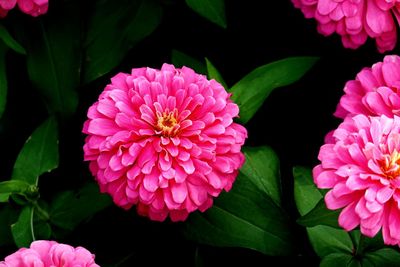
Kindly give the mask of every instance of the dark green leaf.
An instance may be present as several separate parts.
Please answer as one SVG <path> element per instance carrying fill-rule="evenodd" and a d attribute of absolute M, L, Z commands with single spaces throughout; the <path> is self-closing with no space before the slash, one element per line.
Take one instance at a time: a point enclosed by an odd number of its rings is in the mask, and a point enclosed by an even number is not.
<path fill-rule="evenodd" d="M 323 257 L 329 254 L 337 252 L 346 252 L 350 253 L 354 250 L 354 246 L 348 232 L 341 229 L 337 229 L 329 226 L 319 225 L 318 226 L 310 227 L 306 228 L 310 242 L 314 250 L 318 256 Z"/>
<path fill-rule="evenodd" d="M 44 173 L 55 169 L 58 165 L 59 156 L 58 151 L 58 133 L 56 121 L 54 117 L 51 117 L 41 124 L 27 140 L 19 154 L 14 166 L 12 177 L 15 180 L 21 180 L 33 185 L 37 185 L 39 176 Z"/>
<path fill-rule="evenodd" d="M 366 253 L 363 257 L 368 260 L 374 264 L 373 266 L 398 267 L 400 263 L 400 252 L 392 248 L 383 248 L 378 250 Z"/>
<path fill-rule="evenodd" d="M 232 100 L 239 105 L 240 111 L 240 116 L 239 120 L 244 124 L 248 122 L 262 105 L 265 100 L 274 89 L 292 84 L 301 78 L 316 62 L 318 58 L 314 57 L 291 57 L 270 63 L 257 68 L 244 77 L 231 88 Z"/>
<path fill-rule="evenodd" d="M 27 38 L 27 61 L 29 77 L 34 85 L 44 97 L 47 105 L 51 113 L 56 112 L 65 117 L 72 115 L 76 110 L 78 103 L 78 95 L 76 90 L 80 82 L 81 56 L 80 31 L 81 23 L 78 16 L 74 15 L 80 11 L 74 3 L 63 4 L 61 8 L 55 8 L 45 16 L 38 18 L 37 23 L 32 23 L 32 27 L 26 32 Z"/>
<path fill-rule="evenodd" d="M 33 225 L 33 221 L 34 211 L 32 207 L 33 206 L 25 206 L 21 212 L 16 223 L 11 226 L 11 229 L 15 244 L 19 247 L 28 247 L 35 238 Z"/>
<path fill-rule="evenodd" d="M 350 265 L 353 260 L 353 256 L 351 254 L 339 253 L 333 253 L 328 255 L 323 258 L 320 264 L 320 267 L 333 267 L 344 266 L 342 267 L 353 266 L 351 265 Z"/>
<path fill-rule="evenodd" d="M 248 179 L 260 190 L 265 193 L 279 206 L 281 205 L 281 195 L 280 172 L 280 166 L 279 159 L 274 151 L 270 147 L 264 146 L 259 147 L 244 147 L 242 150 L 246 157 L 246 160 L 240 171 L 247 176 Z"/>
<path fill-rule="evenodd" d="M 86 62 L 84 68 L 84 82 L 88 83 L 109 72 L 121 62 L 131 48 L 154 31 L 158 26 L 161 20 L 162 14 L 162 9 L 158 1 L 152 0 L 142 0 L 138 1 L 126 0 L 122 0 L 117 4 L 112 0 L 102 0 L 95 3 L 91 9 L 93 12 L 89 14 L 88 31 L 87 37 L 85 42 L 86 56 Z"/>
<path fill-rule="evenodd" d="M 350 267 L 360 267 L 362 266 L 360 261 L 356 258 L 353 258 L 347 266 Z"/>
<path fill-rule="evenodd" d="M 228 89 L 227 85 L 224 80 L 220 73 L 219 72 L 211 62 L 209 59 L 205 58 L 207 70 L 208 78 L 210 79 L 214 79 L 222 85 L 226 90 Z"/>
<path fill-rule="evenodd" d="M 6 64 L 6 53 L 8 49 L 5 46 L 5 45 L 0 42 L 0 118 L 1 118 L 5 110 L 7 101 L 7 97 L 8 85 L 7 81 Z"/>
<path fill-rule="evenodd" d="M 204 63 L 186 54 L 177 50 L 172 50 L 171 59 L 172 63 L 175 67 L 180 68 L 184 66 L 191 68 L 196 72 L 200 74 L 205 74 L 208 72 Z"/>
<path fill-rule="evenodd" d="M 294 196 L 297 208 L 299 212 L 302 216 L 310 212 L 323 197 L 322 193 L 319 190 L 316 186 L 313 181 L 311 170 L 307 168 L 299 166 L 295 166 L 293 169 L 294 183 Z"/>
<path fill-rule="evenodd" d="M 215 201 L 214 206 L 202 214 L 198 212 L 191 214 L 185 225 L 185 233 L 188 238 L 204 244 L 226 247 L 243 247 L 259 251 L 268 255 L 290 255 L 293 250 L 288 217 L 284 210 L 276 205 L 268 196 L 265 192 L 260 191 L 246 176 L 240 173 L 230 192 L 221 194 Z"/>
<path fill-rule="evenodd" d="M 72 230 L 80 223 L 88 219 L 96 213 L 109 206 L 113 203 L 108 195 L 102 194 L 99 191 L 98 185 L 94 183 L 87 183 L 76 192 L 68 191 L 63 192 L 56 197 L 52 202 L 50 208 L 50 219 L 51 223 L 63 229 Z"/>
<path fill-rule="evenodd" d="M 222 27 L 222 28 L 226 28 L 227 26 L 225 10 L 225 4 L 224 0 L 186 0 L 187 5 L 196 12 L 200 15 L 212 22 Z"/>
<path fill-rule="evenodd" d="M 17 210 L 10 207 L 12 206 L 8 205 L 3 205 L 0 209 L 0 246 L 10 245 L 14 244 L 14 241 L 11 232 L 11 225 L 17 220 L 18 216 Z"/>
<path fill-rule="evenodd" d="M 309 227 L 315 226 L 318 225 L 325 225 L 334 227 L 339 228 L 338 221 L 338 217 L 341 211 L 342 210 L 331 210 L 327 209 L 324 199 L 321 199 L 313 209 L 308 213 L 297 220 L 298 223 L 304 226 Z"/>

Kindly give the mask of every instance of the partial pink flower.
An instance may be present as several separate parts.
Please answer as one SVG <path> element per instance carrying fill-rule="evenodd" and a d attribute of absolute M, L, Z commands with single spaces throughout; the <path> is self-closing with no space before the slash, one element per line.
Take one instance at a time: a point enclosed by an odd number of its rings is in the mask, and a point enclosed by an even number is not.
<path fill-rule="evenodd" d="M 19 9 L 23 12 L 32 16 L 36 17 L 43 14 L 47 13 L 48 9 L 48 0 L 0 0 L 0 18 L 4 18 L 8 13 L 11 9 L 12 9 L 18 4 Z"/>
<path fill-rule="evenodd" d="M 330 189 L 325 196 L 325 204 L 330 210 L 342 209 L 339 218 L 339 225 L 349 232 L 360 225 L 361 233 L 369 237 L 373 237 L 382 229 L 383 237 L 385 244 L 400 245 L 400 117 L 396 116 L 389 118 L 384 115 L 372 117 L 361 114 L 352 117 L 348 116 L 333 133 L 333 143 L 324 144 L 320 149 L 318 159 L 322 162 L 313 169 L 314 181 L 319 188 Z"/>
<path fill-rule="evenodd" d="M 47 13 L 48 9 L 48 0 L 16 0 L 18 1 L 18 5 L 21 11 L 32 16 L 36 17 L 43 14 Z"/>
<path fill-rule="evenodd" d="M 83 267 L 99 267 L 94 260 L 95 256 L 83 247 L 77 247 L 75 248 L 69 245 L 64 244 L 60 244 L 54 241 L 40 240 L 32 242 L 29 248 L 21 248 L 16 252 L 6 257 L 5 260 L 0 262 L 0 267 L 74 267 L 78 266 Z"/>
<path fill-rule="evenodd" d="M 98 101 L 88 109 L 88 119 L 84 125 L 83 132 L 87 135 L 84 147 L 84 159 L 90 162 L 90 169 L 100 186 L 101 191 L 109 193 L 118 206 L 128 209 L 135 205 L 139 214 L 150 217 L 151 220 L 163 221 L 169 216 L 172 221 L 184 221 L 188 214 L 196 210 L 204 211 L 212 206 L 213 198 L 218 196 L 222 190 L 229 191 L 244 161 L 244 155 L 240 152 L 247 136 L 246 128 L 232 121 L 239 113 L 238 106 L 230 100 L 230 95 L 216 80 L 210 80 L 186 67 L 180 69 L 165 63 L 160 70 L 149 68 L 134 68 L 130 74 L 120 73 L 112 78 L 110 83 L 100 95 Z"/>
<path fill-rule="evenodd" d="M 3 18 L 8 14 L 9 10 L 13 9 L 15 6 L 17 2 L 17 0 L 0 0 L 0 18 Z"/>
<path fill-rule="evenodd" d="M 336 33 L 341 36 L 344 47 L 355 49 L 364 44 L 369 37 L 375 39 L 378 51 L 382 53 L 391 50 L 395 47 L 397 39 L 396 27 L 399 23 L 400 13 L 400 0 L 292 0 L 294 6 L 302 10 L 306 18 L 314 18 L 317 22 L 317 28 L 320 33 L 326 36 Z"/>
<path fill-rule="evenodd" d="M 356 79 L 347 82 L 344 89 L 345 94 L 341 98 L 334 115 L 340 118 L 344 118 L 347 116 L 353 116 L 357 114 L 362 114 L 374 116 L 385 115 L 388 117 L 392 117 L 396 115 L 400 116 L 400 57 L 396 55 L 387 55 L 382 62 L 375 63 L 371 68 L 367 67 L 357 74 Z"/>

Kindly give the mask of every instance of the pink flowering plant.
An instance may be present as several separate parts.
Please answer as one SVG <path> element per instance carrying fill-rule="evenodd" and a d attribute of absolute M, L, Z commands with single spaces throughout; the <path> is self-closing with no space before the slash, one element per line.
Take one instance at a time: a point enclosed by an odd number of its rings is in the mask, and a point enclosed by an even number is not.
<path fill-rule="evenodd" d="M 203 266 L 234 265 L 241 261 L 258 262 L 272 266 L 398 266 L 400 237 L 400 58 L 396 53 L 398 1 L 358 0 L 283 1 L 165 0 L 9 0 L 0 1 L 0 217 L 0 267 L 151 266 Z M 316 19 L 316 24 L 304 18 Z M 392 50 L 390 55 L 380 54 Z"/>

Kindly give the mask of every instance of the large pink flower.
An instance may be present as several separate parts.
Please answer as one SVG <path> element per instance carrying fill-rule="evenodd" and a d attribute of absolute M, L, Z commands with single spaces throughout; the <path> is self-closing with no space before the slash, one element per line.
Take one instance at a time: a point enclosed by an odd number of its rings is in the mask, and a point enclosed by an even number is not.
<path fill-rule="evenodd" d="M 347 82 L 344 89 L 345 94 L 341 98 L 334 115 L 340 118 L 344 118 L 347 116 L 353 116 L 357 114 L 363 114 L 367 115 L 378 116 L 383 114 L 389 117 L 396 115 L 400 116 L 400 57 L 395 55 L 388 55 L 384 57 L 383 62 L 379 62 L 375 64 L 370 68 L 364 68 L 361 72 L 357 74 L 356 79 Z"/>
<path fill-rule="evenodd" d="M 363 234 L 370 237 L 375 236 L 381 228 L 385 244 L 395 244 L 400 245 L 400 117 L 396 116 L 389 118 L 384 115 L 372 117 L 361 114 L 352 117 L 348 116 L 333 133 L 333 142 L 321 146 L 318 158 L 322 162 L 313 169 L 314 181 L 319 188 L 330 189 L 325 196 L 326 207 L 333 210 L 343 208 L 339 217 L 339 223 L 345 230 L 349 231 L 359 226 Z"/>
<path fill-rule="evenodd" d="M 4 18 L 8 13 L 9 10 L 13 9 L 16 5 L 18 2 L 18 8 L 25 13 L 35 17 L 44 14 L 48 11 L 48 0 L 0 0 L 0 18 Z"/>
<path fill-rule="evenodd" d="M 368 37 L 375 39 L 379 52 L 383 52 L 394 49 L 397 39 L 396 27 L 399 21 L 400 0 L 292 0 L 295 7 L 300 8 L 304 14 L 306 18 L 315 18 L 317 22 L 317 27 L 319 32 L 326 36 L 336 33 L 341 36 L 343 45 L 347 48 L 355 49 L 365 43 Z"/>
<path fill-rule="evenodd" d="M 6 257 L 5 260 L 0 262 L 0 267 L 74 267 L 78 266 L 83 267 L 99 267 L 94 260 L 95 256 L 83 247 L 77 247 L 75 248 L 69 245 L 64 244 L 60 244 L 54 241 L 41 240 L 39 241 L 35 241 L 31 243 L 30 248 L 21 248 L 16 252 Z"/>
<path fill-rule="evenodd" d="M 212 205 L 213 199 L 224 190 L 229 191 L 244 161 L 241 149 L 247 135 L 246 129 L 232 120 L 238 116 L 238 106 L 230 100 L 230 96 L 220 84 L 214 80 L 207 80 L 205 76 L 197 74 L 190 68 L 177 69 L 172 65 L 164 64 L 160 70 L 149 68 L 141 68 L 133 69 L 131 74 L 120 73 L 111 79 L 111 83 L 104 90 L 96 103 L 88 109 L 88 120 L 85 122 L 83 132 L 87 134 L 84 150 L 84 159 L 90 162 L 90 170 L 99 183 L 101 191 L 111 194 L 115 203 L 128 210 L 132 205 L 137 205 L 137 212 L 154 220 L 163 221 L 168 216 L 174 221 L 185 220 L 190 212 L 197 210 L 204 211 Z"/>

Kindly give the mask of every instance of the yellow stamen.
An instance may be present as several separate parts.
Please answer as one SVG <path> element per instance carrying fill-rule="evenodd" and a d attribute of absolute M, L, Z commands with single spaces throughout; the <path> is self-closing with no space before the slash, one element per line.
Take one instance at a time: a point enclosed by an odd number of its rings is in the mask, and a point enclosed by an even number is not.
<path fill-rule="evenodd" d="M 400 154 L 399 152 L 395 150 L 390 156 L 386 156 L 381 162 L 380 160 L 381 166 L 381 168 L 386 177 L 391 180 L 396 178 L 400 176 Z"/>
<path fill-rule="evenodd" d="M 168 137 L 172 137 L 176 135 L 177 131 L 177 127 L 175 127 L 177 124 L 177 109 L 172 110 L 174 111 L 170 111 L 167 109 L 163 112 L 158 112 L 156 113 L 158 120 L 157 118 L 157 123 L 156 128 L 163 136 Z"/>

